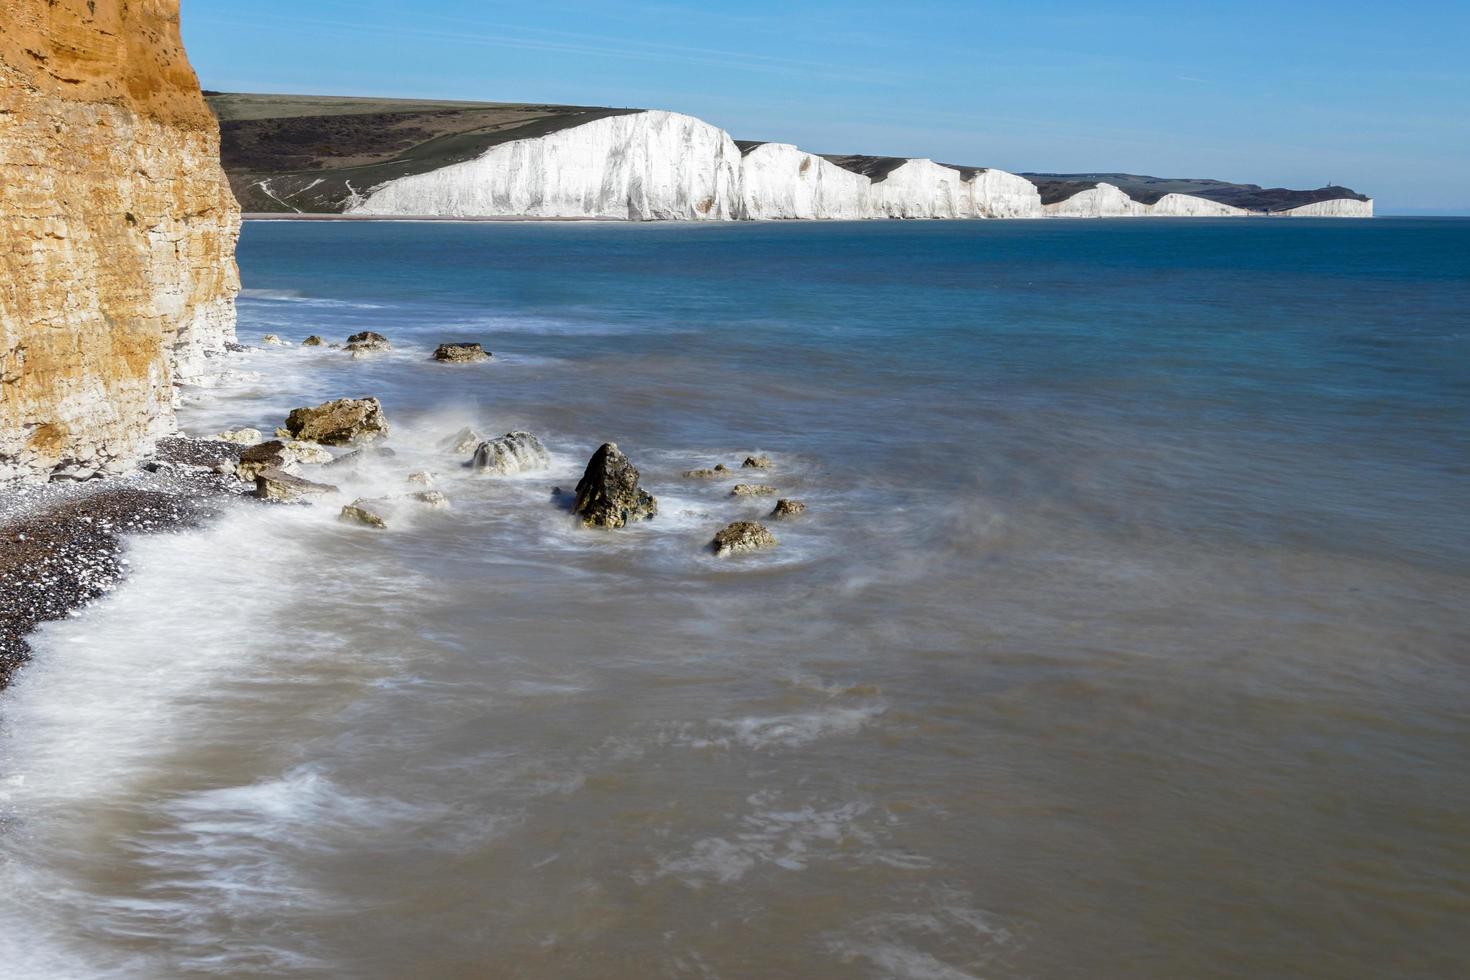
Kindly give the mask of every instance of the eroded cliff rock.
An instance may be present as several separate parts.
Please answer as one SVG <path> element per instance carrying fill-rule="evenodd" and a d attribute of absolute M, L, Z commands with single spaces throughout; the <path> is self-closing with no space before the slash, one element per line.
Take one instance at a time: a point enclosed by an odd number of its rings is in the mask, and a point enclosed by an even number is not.
<path fill-rule="evenodd" d="M 1149 207 L 1134 200 L 1117 187 L 1107 183 L 1099 183 L 1094 187 L 1083 191 L 1063 200 L 1045 205 L 1047 215 L 1058 217 L 1077 217 L 1086 218 L 1143 216 L 1149 214 Z"/>
<path fill-rule="evenodd" d="M 732 139 L 722 130 L 693 117 L 665 111 L 645 111 L 606 117 L 544 135 L 494 146 L 476 159 L 382 183 L 346 211 L 355 215 L 393 215 L 580 217 L 637 220 L 726 220 L 738 217 L 741 207 L 741 154 Z"/>
<path fill-rule="evenodd" d="M 762 143 L 747 151 L 743 160 L 743 216 L 752 220 L 791 219 L 862 219 L 870 217 L 870 180 L 867 176 L 846 170 L 817 155 L 806 152 L 791 144 Z"/>
<path fill-rule="evenodd" d="M 200 376 L 206 356 L 232 339 L 238 278 L 233 259 L 239 216 L 219 162 L 217 125 L 207 109 L 179 39 L 178 0 L 7 0 L 0 21 L 0 484 L 16 478 L 87 477 L 125 469 L 152 440 L 172 428 L 173 385 Z"/>
<path fill-rule="evenodd" d="M 1193 195 L 1178 193 L 1167 193 L 1149 207 L 1148 214 L 1156 216 L 1179 217 L 1235 217 L 1244 216 L 1249 213 L 1244 209 Z"/>
<path fill-rule="evenodd" d="M 1371 199 L 1361 200 L 1344 198 L 1322 201 L 1291 208 L 1275 213 L 1287 216 L 1304 217 L 1334 217 L 1371 218 L 1374 214 L 1374 203 Z"/>

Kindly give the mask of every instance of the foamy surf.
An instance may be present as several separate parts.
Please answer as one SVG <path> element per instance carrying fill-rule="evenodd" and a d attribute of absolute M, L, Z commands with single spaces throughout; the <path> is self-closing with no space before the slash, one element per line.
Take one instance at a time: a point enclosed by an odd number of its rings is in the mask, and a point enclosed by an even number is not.
<path fill-rule="evenodd" d="M 1141 229 L 919 225 L 705 228 L 696 237 L 657 228 L 251 224 L 241 254 L 247 284 L 342 304 L 246 297 L 240 336 L 276 333 L 294 345 L 230 355 L 221 385 L 186 396 L 179 422 L 194 435 L 250 424 L 268 436 L 292 408 L 339 397 L 381 397 L 394 453 L 301 472 L 340 489 L 309 509 L 239 505 L 206 530 L 131 543 L 132 575 L 104 601 L 37 634 L 34 660 L 0 699 L 0 973 L 15 977 L 422 976 L 938 978 L 1235 972 L 1452 975 L 1463 901 L 1452 889 L 1461 848 L 1464 589 L 1463 479 L 1442 463 L 1463 433 L 1424 407 L 1447 396 L 1443 323 L 1469 306 L 1450 258 L 1466 251 L 1453 235 L 1427 250 L 1389 221 L 1325 238 L 1309 224 L 1251 223 L 1201 239 L 1186 225 Z M 658 518 L 608 533 L 580 528 L 566 500 L 600 443 L 617 441 L 661 504 Z M 503 478 L 474 473 L 442 443 L 467 425 L 487 438 L 525 429 L 552 452 L 549 468 Z M 808 511 L 767 524 L 781 543 L 771 551 L 717 560 L 709 538 L 729 520 L 767 520 L 774 499 L 730 497 L 735 482 L 769 483 Z M 340 504 L 361 497 L 406 503 L 426 470 L 449 509 L 395 509 L 385 530 L 339 521 Z M 397 350 L 378 358 L 298 345 L 310 333 L 336 343 L 363 329 L 386 333 Z M 443 341 L 481 341 L 495 360 L 448 367 L 430 357 Z M 734 470 L 712 482 L 682 476 L 719 462 Z M 771 470 L 741 469 L 747 454 L 771 456 Z"/>

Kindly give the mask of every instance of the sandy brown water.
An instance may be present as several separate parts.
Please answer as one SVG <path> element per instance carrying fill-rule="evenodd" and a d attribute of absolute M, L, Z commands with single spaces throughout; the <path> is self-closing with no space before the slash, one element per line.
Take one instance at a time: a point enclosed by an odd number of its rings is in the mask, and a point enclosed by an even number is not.
<path fill-rule="evenodd" d="M 678 229 L 308 225 L 248 230 L 242 266 L 249 294 L 241 333 L 338 336 L 377 324 L 397 342 L 393 355 L 354 362 L 335 350 L 267 349 L 242 356 L 229 385 L 191 400 L 182 417 L 190 433 L 277 422 L 291 406 L 338 394 L 382 396 L 398 456 L 339 477 L 343 496 L 402 492 L 408 471 L 434 469 L 451 512 L 405 512 L 385 534 L 340 524 L 331 508 L 236 508 L 207 532 L 135 542 L 130 582 L 101 605 L 35 636 L 36 658 L 1 702 L 0 955 L 17 976 L 686 977 L 1445 977 L 1465 972 L 1469 807 L 1465 518 L 1451 491 L 1463 486 L 1463 379 L 1443 355 L 1464 345 L 1460 283 L 1384 259 L 1428 232 L 1410 222 L 1392 242 L 1272 221 L 1236 233 L 1198 221 L 1138 230 L 1057 222 L 1020 227 Z M 702 550 L 716 527 L 770 509 L 679 473 L 758 452 L 773 456 L 768 481 L 810 506 L 771 554 L 729 562 Z M 608 437 L 629 452 L 662 505 L 658 521 L 610 535 L 579 530 L 551 497 Z M 467 422 L 490 434 L 524 426 L 554 454 L 551 470 L 503 480 L 474 477 L 436 442 Z M 481 338 L 498 355 L 491 364 L 448 368 L 424 360 L 438 341 Z M 1292 291 L 1342 266 L 1332 304 L 1294 304 Z M 1158 276 L 1146 302 L 1098 283 Z M 475 303 L 445 301 L 456 283 Z"/>

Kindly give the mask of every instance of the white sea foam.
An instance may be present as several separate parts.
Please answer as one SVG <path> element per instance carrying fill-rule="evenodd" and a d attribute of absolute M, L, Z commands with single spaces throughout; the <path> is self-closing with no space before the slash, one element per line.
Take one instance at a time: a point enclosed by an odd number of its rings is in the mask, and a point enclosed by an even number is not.
<path fill-rule="evenodd" d="M 988 973 L 985 967 L 998 956 L 1023 945 L 1022 935 L 995 916 L 968 905 L 969 896 L 955 890 L 944 890 L 934 896 L 928 907 L 920 911 L 882 912 L 861 918 L 846 929 L 826 936 L 827 947 L 843 961 L 865 960 L 885 976 L 905 980 L 973 980 Z"/>
<path fill-rule="evenodd" d="M 308 296 L 296 290 L 245 288 L 239 292 L 239 300 L 246 302 L 275 303 L 286 303 L 327 308 L 344 309 L 381 309 L 388 308 L 386 304 L 379 304 Z"/>
<path fill-rule="evenodd" d="M 827 738 L 853 735 L 872 724 L 886 712 L 886 705 L 876 703 L 853 707 L 830 707 L 808 712 L 768 716 L 751 716 L 733 719 L 714 719 L 705 724 L 700 731 L 686 733 L 683 737 L 686 744 L 698 748 L 737 746 L 754 750 L 791 749 Z"/>
<path fill-rule="evenodd" d="M 764 790 L 746 799 L 752 809 L 741 818 L 737 831 L 726 837 L 709 837 L 695 841 L 687 855 L 660 857 L 656 877 L 673 876 L 696 888 L 711 883 L 726 884 L 737 881 L 759 866 L 770 866 L 788 871 L 802 871 L 813 861 L 830 855 L 835 848 L 856 843 L 866 848 L 875 846 L 876 838 L 863 824 L 873 807 L 868 802 L 856 801 L 821 808 L 808 804 L 789 809 L 779 807 L 780 795 Z"/>

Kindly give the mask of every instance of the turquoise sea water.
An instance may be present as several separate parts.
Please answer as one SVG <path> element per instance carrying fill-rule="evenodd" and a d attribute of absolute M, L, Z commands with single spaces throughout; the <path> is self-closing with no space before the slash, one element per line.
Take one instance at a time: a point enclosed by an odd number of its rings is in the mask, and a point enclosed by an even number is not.
<path fill-rule="evenodd" d="M 136 543 L 131 580 L 104 604 L 39 634 L 36 661 L 0 702 L 8 837 L 1 844 L 0 951 L 26 975 L 477 977 L 1432 977 L 1469 970 L 1470 774 L 1470 219 L 1080 221 L 736 225 L 249 223 L 241 242 L 241 340 L 384 332 L 396 351 L 358 361 L 332 349 L 266 348 L 235 357 L 225 386 L 187 396 L 180 423 L 194 435 L 244 423 L 270 431 L 291 407 L 340 396 L 378 395 L 393 425 L 394 460 L 338 477 L 344 496 L 402 494 L 408 471 L 431 469 L 453 510 L 405 514 L 384 534 L 338 524 L 334 509 L 239 508 L 211 531 Z M 609 535 L 576 528 L 553 499 L 605 439 L 627 450 L 662 505 L 658 520 Z M 759 452 L 774 469 L 743 473 L 809 505 L 771 554 L 719 561 L 704 549 L 716 528 L 771 509 L 680 473 Z M 487 435 L 525 427 L 553 451 L 549 471 L 505 480 L 474 478 L 439 441 L 467 423 Z M 450 368 L 426 359 L 436 343 L 481 340 L 494 361 Z"/>

